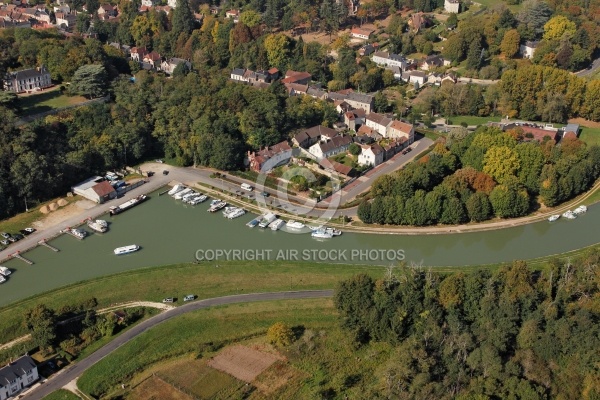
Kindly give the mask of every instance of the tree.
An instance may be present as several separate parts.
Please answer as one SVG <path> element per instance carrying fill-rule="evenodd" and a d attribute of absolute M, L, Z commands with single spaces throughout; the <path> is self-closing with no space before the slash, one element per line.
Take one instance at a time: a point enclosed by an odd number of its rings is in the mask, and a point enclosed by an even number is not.
<path fill-rule="evenodd" d="M 458 23 L 458 18 L 456 13 L 450 13 L 447 20 L 446 21 L 446 25 L 448 29 L 453 29 L 457 27 Z"/>
<path fill-rule="evenodd" d="M 26 328 L 30 331 L 34 343 L 42 349 L 48 348 L 53 342 L 56 337 L 55 328 L 55 315 L 54 310 L 47 308 L 44 304 L 39 304 L 32 309 L 30 309 L 26 312 L 24 321 Z"/>
<path fill-rule="evenodd" d="M 267 339 L 270 343 L 275 345 L 281 347 L 289 346 L 294 340 L 295 336 L 291 328 L 286 324 L 282 322 L 278 322 L 269 327 L 267 334 Z"/>
<path fill-rule="evenodd" d="M 247 26 L 247 27 L 252 28 L 260 24 L 262 19 L 261 15 L 257 12 L 253 10 L 247 10 L 249 11 L 245 11 L 240 14 L 240 22 Z"/>
<path fill-rule="evenodd" d="M 367 200 L 363 200 L 359 205 L 357 212 L 357 215 L 360 220 L 369 225 L 372 221 L 371 216 L 371 205 Z"/>
<path fill-rule="evenodd" d="M 172 24 L 172 28 L 171 33 L 175 39 L 182 33 L 190 34 L 194 28 L 194 17 L 190 8 L 188 0 L 177 0 L 175 9 L 173 11 Z"/>
<path fill-rule="evenodd" d="M 280 69 L 284 69 L 288 62 L 289 49 L 290 45 L 290 39 L 285 35 L 281 33 L 276 34 L 271 34 L 267 36 L 264 42 L 264 45 L 270 65 L 276 67 Z"/>
<path fill-rule="evenodd" d="M 517 17 L 518 21 L 527 29 L 533 33 L 533 37 L 529 37 L 526 39 L 534 39 L 540 36 L 544 30 L 544 26 L 553 14 L 552 10 L 546 2 L 541 0 L 528 0 L 523 3 L 522 8 Z"/>
<path fill-rule="evenodd" d="M 544 26 L 544 33 L 543 38 L 548 41 L 559 40 L 564 37 L 569 38 L 573 37 L 577 29 L 576 24 L 564 16 L 559 15 L 549 19 Z"/>
<path fill-rule="evenodd" d="M 466 65 L 468 69 L 479 69 L 482 59 L 482 50 L 481 45 L 479 41 L 474 41 L 470 43 L 467 55 L 466 61 Z"/>
<path fill-rule="evenodd" d="M 105 68 L 101 65 L 92 64 L 90 65 L 85 65 L 77 69 L 73 77 L 69 90 L 73 93 L 82 95 L 90 98 L 90 99 L 103 96 L 106 92 L 106 88 L 108 79 Z"/>
<path fill-rule="evenodd" d="M 482 192 L 477 192 L 470 196 L 465 205 L 469 219 L 474 222 L 480 222 L 489 219 L 492 213 L 492 208 L 487 195 Z"/>
<path fill-rule="evenodd" d="M 338 12 L 338 8 L 337 4 L 335 0 L 324 0 L 321 5 L 319 13 L 321 20 L 321 27 L 330 37 L 330 42 L 333 33 L 337 32 L 339 29 L 340 21 L 340 17 Z"/>
<path fill-rule="evenodd" d="M 485 153 L 484 160 L 483 172 L 490 175 L 499 183 L 504 183 L 509 177 L 513 177 L 520 166 L 520 162 L 517 152 L 506 146 L 493 146 Z"/>
<path fill-rule="evenodd" d="M 504 36 L 500 45 L 501 52 L 508 58 L 512 58 L 518 53 L 519 49 L 520 40 L 520 36 L 519 32 L 515 29 L 510 29 L 512 30 L 507 31 Z"/>
<path fill-rule="evenodd" d="M 357 156 L 361 153 L 361 148 L 358 144 L 354 143 L 352 143 L 349 147 L 349 151 L 352 155 Z"/>
<path fill-rule="evenodd" d="M 377 113 L 383 113 L 387 110 L 388 106 L 388 101 L 387 96 L 382 92 L 384 91 L 379 91 L 375 94 L 374 99 L 374 107 Z"/>
<path fill-rule="evenodd" d="M 490 202 L 496 215 L 501 218 L 508 218 L 521 216 L 525 214 L 529 208 L 529 198 L 526 191 L 519 189 L 517 184 L 513 180 L 507 184 L 496 186 L 492 191 L 489 197 Z"/>

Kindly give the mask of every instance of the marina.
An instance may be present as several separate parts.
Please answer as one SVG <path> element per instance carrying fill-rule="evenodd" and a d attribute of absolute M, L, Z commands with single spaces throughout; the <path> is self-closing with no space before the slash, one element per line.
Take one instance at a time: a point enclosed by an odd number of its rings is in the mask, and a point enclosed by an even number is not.
<path fill-rule="evenodd" d="M 49 244 L 48 244 L 46 240 L 42 240 L 37 243 L 40 245 L 46 247 L 55 252 L 58 252 L 59 250 L 59 249 Z"/>
<path fill-rule="evenodd" d="M 311 236 L 307 226 L 305 230 L 296 232 L 286 228 L 275 232 L 269 229 L 249 231 L 248 226 L 256 226 L 267 217 L 248 213 L 225 224 L 221 213 L 205 213 L 203 208 L 192 207 L 168 196 L 155 196 L 153 200 L 116 217 L 97 217 L 109 221 L 110 231 L 103 235 L 89 235 L 84 241 L 74 240 L 67 234 L 46 240 L 61 252 L 49 251 L 46 246 L 39 246 L 25 253 L 15 255 L 1 264 L 14 271 L 3 287 L 0 306 L 48 290 L 83 280 L 145 267 L 194 261 L 197 249 L 273 249 L 275 253 L 280 249 L 347 250 L 349 258 L 336 262 L 381 265 L 390 265 L 391 261 L 377 257 L 351 257 L 352 253 L 365 254 L 378 251 L 403 249 L 406 255 L 406 262 L 434 266 L 464 265 L 465 254 L 469 254 L 469 264 L 476 265 L 534 258 L 569 251 L 598 243 L 598 238 L 588 233 L 596 231 L 600 220 L 600 206 L 589 207 L 584 217 L 565 223 L 550 224 L 545 220 L 533 224 L 491 231 L 457 234 L 419 235 L 381 235 L 344 232 L 339 236 L 317 240 Z M 143 245 L 143 249 L 132 256 L 114 256 L 114 249 L 132 243 Z M 85 224 L 78 229 L 92 231 Z M 274 218 L 278 218 L 273 212 L 264 212 Z M 165 243 L 165 234 L 171 238 Z"/>
<path fill-rule="evenodd" d="M 116 215 L 121 213 L 147 200 L 148 198 L 149 197 L 143 194 L 141 195 L 136 197 L 136 198 L 129 200 L 121 205 L 117 206 L 110 207 L 109 211 L 110 215 Z"/>

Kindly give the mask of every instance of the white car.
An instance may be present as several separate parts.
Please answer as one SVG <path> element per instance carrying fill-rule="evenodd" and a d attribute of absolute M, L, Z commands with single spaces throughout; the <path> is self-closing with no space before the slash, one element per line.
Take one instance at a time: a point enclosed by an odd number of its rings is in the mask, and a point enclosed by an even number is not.
<path fill-rule="evenodd" d="M 0 235 L 1 236 L 5 239 L 8 239 L 11 235 L 5 232 L 1 232 Z"/>
<path fill-rule="evenodd" d="M 184 297 L 184 301 L 191 301 L 195 300 L 195 295 L 187 295 Z"/>

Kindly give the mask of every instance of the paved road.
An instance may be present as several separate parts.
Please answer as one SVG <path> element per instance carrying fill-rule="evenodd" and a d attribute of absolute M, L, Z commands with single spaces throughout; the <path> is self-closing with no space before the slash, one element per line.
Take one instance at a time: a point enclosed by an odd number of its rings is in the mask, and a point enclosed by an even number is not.
<path fill-rule="evenodd" d="M 465 83 L 469 83 L 481 85 L 492 85 L 497 83 L 501 81 L 499 80 L 478 79 L 472 78 L 466 78 L 460 77 L 462 78 L 458 78 L 458 82 Z"/>
<path fill-rule="evenodd" d="M 44 383 L 34 388 L 21 398 L 23 399 L 40 399 L 61 388 L 84 373 L 89 368 L 120 347 L 153 327 L 177 316 L 193 311 L 211 307 L 230 304 L 280 300 L 325 298 L 333 296 L 333 290 L 315 290 L 311 291 L 293 291 L 236 295 L 207 299 L 194 302 L 164 312 L 145 321 L 125 332 L 89 356 L 58 374 Z"/>
<path fill-rule="evenodd" d="M 596 70 L 600 68 L 600 57 L 593 61 L 590 68 L 577 72 L 576 75 L 580 77 L 585 77 L 593 74 Z"/>

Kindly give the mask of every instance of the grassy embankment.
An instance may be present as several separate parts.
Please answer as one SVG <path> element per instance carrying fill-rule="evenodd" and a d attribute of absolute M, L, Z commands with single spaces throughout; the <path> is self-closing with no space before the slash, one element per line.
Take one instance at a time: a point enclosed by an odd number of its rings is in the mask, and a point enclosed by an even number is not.
<path fill-rule="evenodd" d="M 589 145 L 600 145 L 600 128 L 594 128 L 582 127 L 581 130 L 582 128 L 579 139 L 585 142 Z"/>
<path fill-rule="evenodd" d="M 78 396 L 71 392 L 67 390 L 63 389 L 60 389 L 43 398 L 43 400 L 77 400 L 81 399 Z"/>
<path fill-rule="evenodd" d="M 20 213 L 10 218 L 0 221 L 0 232 L 18 233 L 22 229 L 31 226 L 33 222 L 37 221 L 45 217 L 45 215 L 39 211 L 42 206 L 57 202 L 60 198 L 56 198 L 40 204 L 35 205 L 32 209 L 30 203 L 30 211 L 26 212 Z M 70 203 L 79 198 L 73 197 L 61 197 L 65 200 Z M 64 206 L 60 208 L 67 207 Z"/>

